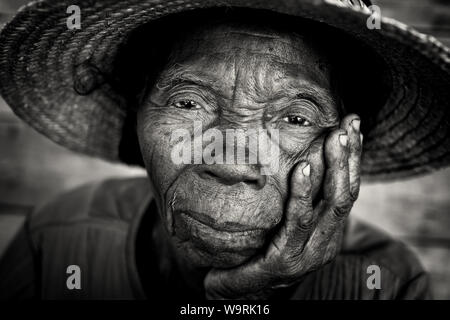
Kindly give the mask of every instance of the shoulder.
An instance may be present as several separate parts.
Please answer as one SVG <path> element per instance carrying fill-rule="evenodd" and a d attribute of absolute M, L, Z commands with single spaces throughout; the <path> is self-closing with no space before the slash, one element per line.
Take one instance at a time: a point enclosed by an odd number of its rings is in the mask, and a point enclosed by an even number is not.
<path fill-rule="evenodd" d="M 392 237 L 383 231 L 369 224 L 353 218 L 349 222 L 344 239 L 342 251 L 342 256 L 359 257 L 366 268 L 366 278 L 375 270 L 372 268 L 367 269 L 370 266 L 375 266 L 380 272 L 385 289 L 390 289 L 392 297 L 399 298 L 428 298 L 428 276 L 416 254 L 403 242 Z"/>
<path fill-rule="evenodd" d="M 28 216 L 28 223 L 30 230 L 38 229 L 46 226 L 62 224 L 72 224 L 77 222 L 96 221 L 106 220 L 111 221 L 120 221 L 127 222 L 131 221 L 145 201 L 151 197 L 151 191 L 148 178 L 144 177 L 133 177 L 135 178 L 110 179 L 84 185 L 60 194 L 39 206 Z"/>
<path fill-rule="evenodd" d="M 422 299 L 429 298 L 428 289 L 428 280 L 425 272 L 417 258 L 406 245 L 383 232 L 361 221 L 351 218 L 348 223 L 344 237 L 342 249 L 334 261 L 311 273 L 304 278 L 300 286 L 296 288 L 292 299 L 335 300 L 380 300 L 403 299 Z"/>
<path fill-rule="evenodd" d="M 133 263 L 133 227 L 139 220 L 139 216 L 145 209 L 151 198 L 150 187 L 147 178 L 134 178 L 130 179 L 112 179 L 83 186 L 61 194 L 40 207 L 31 214 L 27 221 L 31 246 L 36 253 L 35 262 L 39 267 L 39 276 L 41 280 L 40 295 L 45 299 L 127 299 L 139 296 L 136 274 Z M 66 285 L 67 278 L 66 269 L 72 265 L 76 265 L 83 274 L 81 286 L 84 290 L 67 290 Z"/>
<path fill-rule="evenodd" d="M 350 255 L 355 254 L 364 256 L 370 260 L 378 263 L 380 267 L 384 267 L 397 276 L 401 278 L 409 278 L 413 275 L 423 272 L 424 270 L 418 258 L 406 244 L 394 238 L 385 232 L 369 224 L 352 217 L 348 224 L 342 248 L 342 254 Z"/>

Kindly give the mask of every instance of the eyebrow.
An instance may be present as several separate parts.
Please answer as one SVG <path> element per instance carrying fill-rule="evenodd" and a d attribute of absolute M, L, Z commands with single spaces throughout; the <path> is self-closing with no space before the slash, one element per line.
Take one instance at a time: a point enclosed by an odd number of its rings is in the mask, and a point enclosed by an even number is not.
<path fill-rule="evenodd" d="M 215 78 L 206 73 L 193 72 L 188 67 L 180 65 L 176 65 L 176 66 L 169 68 L 163 75 L 156 83 L 156 87 L 163 90 L 174 87 L 178 84 L 184 83 L 191 84 L 201 87 L 205 88 L 221 96 L 219 85 L 215 85 L 219 80 Z"/>

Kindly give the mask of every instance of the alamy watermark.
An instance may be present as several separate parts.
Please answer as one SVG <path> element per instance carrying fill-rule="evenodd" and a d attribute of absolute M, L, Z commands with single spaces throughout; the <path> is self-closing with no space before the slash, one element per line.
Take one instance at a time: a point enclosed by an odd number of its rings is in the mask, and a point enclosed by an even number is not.
<path fill-rule="evenodd" d="M 77 30 L 81 29 L 81 8 L 77 5 L 71 5 L 67 7 L 66 13 L 71 15 L 67 17 L 66 22 L 67 28 L 70 30 Z M 381 8 L 376 5 L 367 6 L 363 5 L 362 8 L 370 11 L 370 16 L 367 18 L 366 23 L 367 28 L 371 30 L 377 29 L 381 29 Z"/>
<path fill-rule="evenodd" d="M 81 290 L 81 268 L 77 265 L 71 265 L 67 267 L 66 272 L 69 276 L 67 277 L 66 284 L 67 289 L 72 290 Z"/>
<path fill-rule="evenodd" d="M 376 29 L 381 29 L 381 9 L 379 6 L 375 5 L 372 5 L 368 7 L 371 13 L 369 17 L 367 19 L 366 24 L 367 28 L 371 30 Z"/>
<path fill-rule="evenodd" d="M 370 275 L 367 279 L 366 284 L 367 288 L 370 290 L 378 289 L 377 290 L 381 289 L 381 270 L 379 266 L 377 265 L 369 265 L 366 272 Z"/>
<path fill-rule="evenodd" d="M 227 164 L 231 165 L 240 164 L 257 164 L 261 166 L 260 173 L 263 175 L 272 175 L 278 171 L 280 150 L 279 149 L 279 131 L 275 129 L 269 131 L 264 129 L 226 129 L 225 132 L 214 128 L 208 129 L 203 132 L 202 121 L 193 121 L 193 131 L 186 129 L 177 129 L 171 133 L 171 141 L 174 145 L 171 151 L 171 159 L 174 164 Z"/>
<path fill-rule="evenodd" d="M 81 29 L 81 10 L 79 6 L 75 5 L 70 5 L 69 7 L 68 5 L 66 12 L 71 15 L 66 19 L 66 23 L 68 30 L 72 30 L 76 29 L 77 30 Z"/>

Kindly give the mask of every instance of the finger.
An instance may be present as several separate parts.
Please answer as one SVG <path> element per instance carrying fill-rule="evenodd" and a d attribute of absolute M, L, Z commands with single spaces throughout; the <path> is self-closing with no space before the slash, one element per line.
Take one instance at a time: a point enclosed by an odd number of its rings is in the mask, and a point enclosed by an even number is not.
<path fill-rule="evenodd" d="M 362 145 L 362 136 L 360 132 L 360 126 L 361 122 L 359 117 L 355 114 L 351 114 L 346 116 L 341 123 L 341 129 L 346 130 L 349 138 L 349 177 L 350 195 L 353 202 L 357 199 L 359 193 L 360 185 L 360 168 Z"/>
<path fill-rule="evenodd" d="M 341 128 L 334 131 L 326 138 L 324 151 L 326 164 L 326 169 L 324 185 L 324 203 L 321 204 L 322 212 L 321 216 L 313 233 L 307 243 L 303 258 L 309 261 L 317 267 L 332 260 L 336 255 L 340 248 L 340 241 L 347 216 L 350 211 L 352 203 L 350 195 L 349 161 L 350 147 L 350 139 L 345 129 Z M 348 126 L 352 119 L 350 118 L 345 118 L 340 126 Z"/>
<path fill-rule="evenodd" d="M 204 285 L 207 299 L 266 299 L 275 288 L 280 286 L 287 285 L 296 280 L 286 276 L 285 272 L 282 267 L 272 261 L 267 261 L 261 254 L 245 264 L 235 268 L 227 269 L 213 269 L 209 271 L 204 280 Z"/>
<path fill-rule="evenodd" d="M 291 184 L 290 195 L 287 203 L 286 212 L 285 227 L 286 237 L 290 247 L 293 247 L 300 251 L 302 250 L 306 240 L 309 236 L 314 224 L 314 219 L 312 202 L 310 173 L 311 175 L 311 165 L 307 162 L 300 162 L 294 169 L 291 179 Z"/>
<path fill-rule="evenodd" d="M 330 214 L 321 219 L 319 222 L 314 232 L 308 241 L 303 256 L 305 260 L 311 262 L 311 268 L 314 269 L 332 261 L 336 256 L 340 250 L 342 243 L 343 235 L 345 224 L 345 219 L 338 223 L 337 224 Z"/>
<path fill-rule="evenodd" d="M 257 298 L 256 295 L 262 291 L 266 287 L 269 280 L 268 274 L 260 271 L 257 263 L 249 263 L 240 267 L 226 270 L 212 269 L 207 275 L 204 280 L 204 284 L 206 296 L 207 299 L 224 299 Z"/>
<path fill-rule="evenodd" d="M 333 216 L 337 220 L 344 218 L 348 213 L 349 205 L 351 205 L 351 201 L 349 191 L 349 171 L 348 158 L 349 154 L 348 143 L 348 137 L 347 132 L 341 129 L 337 129 L 330 134 L 326 140 L 324 154 L 325 154 L 326 170 L 324 184 L 324 198 L 327 208 L 332 211 Z"/>

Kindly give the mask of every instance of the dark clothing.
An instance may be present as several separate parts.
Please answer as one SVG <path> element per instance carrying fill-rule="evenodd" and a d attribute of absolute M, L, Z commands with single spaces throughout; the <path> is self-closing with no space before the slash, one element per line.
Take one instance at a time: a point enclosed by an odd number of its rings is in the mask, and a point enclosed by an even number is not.
<path fill-rule="evenodd" d="M 152 203 L 152 196 L 147 178 L 136 178 L 105 181 L 82 187 L 62 195 L 33 213 L 10 246 L 0 262 L 0 298 L 85 299 L 144 299 L 149 296 L 162 298 L 183 296 L 177 270 L 168 266 L 169 274 L 160 275 L 160 263 L 152 260 L 158 247 L 152 246 L 147 259 L 136 258 L 136 248 L 145 241 L 145 230 L 151 230 L 152 217 L 157 214 Z M 404 245 L 381 232 L 351 218 L 347 226 L 342 251 L 333 262 L 307 275 L 289 297 L 295 299 L 423 299 L 429 297 L 427 276 L 416 258 Z M 78 265 L 81 270 L 81 290 L 68 290 L 66 283 L 69 276 L 66 272 L 69 265 Z M 369 265 L 378 265 L 381 271 L 381 289 L 368 289 L 367 280 L 372 274 L 366 271 Z"/>

